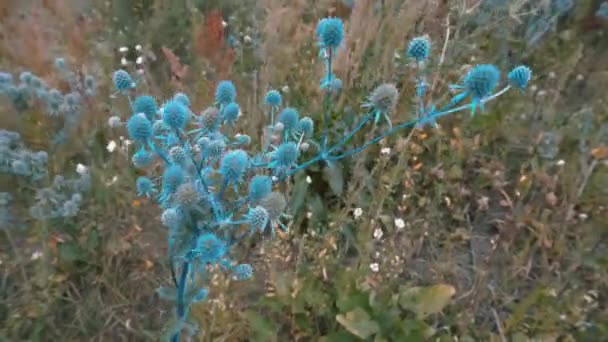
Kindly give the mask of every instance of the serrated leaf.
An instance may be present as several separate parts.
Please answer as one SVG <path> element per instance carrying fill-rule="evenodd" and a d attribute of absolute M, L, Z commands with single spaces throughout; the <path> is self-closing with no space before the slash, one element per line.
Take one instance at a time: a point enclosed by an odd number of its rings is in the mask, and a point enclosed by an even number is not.
<path fill-rule="evenodd" d="M 448 305 L 456 291 L 453 286 L 445 284 L 439 284 L 427 287 L 414 287 L 402 289 L 400 292 L 399 304 L 405 309 L 413 311 L 420 320 L 432 314 L 440 313 L 444 307 Z"/>
<path fill-rule="evenodd" d="M 170 301 L 176 301 L 177 296 L 177 292 L 175 288 L 171 287 L 165 287 L 163 286 L 156 289 L 156 292 L 159 296 L 162 299 Z"/>
<path fill-rule="evenodd" d="M 336 320 L 348 331 L 354 335 L 362 339 L 366 339 L 380 331 L 380 326 L 376 322 L 372 320 L 367 312 L 361 308 L 357 308 L 348 312 L 344 315 L 340 314 L 336 316 Z"/>
<path fill-rule="evenodd" d="M 328 162 L 326 167 L 324 169 L 324 174 L 326 179 L 335 195 L 339 196 L 342 195 L 344 188 L 344 182 L 343 171 L 342 167 L 339 163 L 333 162 Z"/>

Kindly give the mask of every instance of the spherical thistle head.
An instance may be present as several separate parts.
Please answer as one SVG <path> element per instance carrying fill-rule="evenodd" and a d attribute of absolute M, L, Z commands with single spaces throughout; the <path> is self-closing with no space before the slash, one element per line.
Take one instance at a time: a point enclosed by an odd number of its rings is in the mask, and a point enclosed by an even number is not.
<path fill-rule="evenodd" d="M 263 232 L 267 226 L 269 221 L 269 213 L 265 208 L 260 206 L 256 206 L 255 208 L 250 208 L 248 212 L 245 217 L 246 220 L 249 224 L 251 235 L 255 232 Z"/>
<path fill-rule="evenodd" d="M 275 90 L 272 90 L 268 91 L 265 97 L 265 104 L 266 104 L 272 107 L 279 107 L 282 102 L 282 98 L 281 93 Z"/>
<path fill-rule="evenodd" d="M 94 90 L 96 87 L 96 82 L 94 76 L 88 74 L 86 75 L 85 76 L 83 82 L 85 89 L 90 90 Z"/>
<path fill-rule="evenodd" d="M 471 69 L 465 77 L 464 82 L 464 86 L 467 92 L 472 96 L 474 100 L 479 100 L 490 96 L 498 84 L 500 77 L 500 71 L 496 66 L 489 64 L 484 64 L 480 65 L 477 65 Z"/>
<path fill-rule="evenodd" d="M 226 148 L 226 143 L 222 140 L 214 140 L 212 141 L 211 141 L 206 152 L 207 157 L 218 157 L 222 155 Z"/>
<path fill-rule="evenodd" d="M 136 141 L 142 142 L 146 142 L 152 135 L 152 125 L 145 115 L 141 113 L 132 116 L 127 123 L 127 127 L 128 133 L 131 138 Z"/>
<path fill-rule="evenodd" d="M 174 100 L 169 102 L 162 108 L 162 117 L 163 121 L 166 125 L 172 129 L 177 130 L 182 130 L 187 124 L 190 118 L 189 109 L 180 102 Z"/>
<path fill-rule="evenodd" d="M 133 102 L 133 111 L 136 113 L 144 113 L 151 122 L 155 120 L 158 108 L 154 97 L 146 95 L 142 95 L 135 98 Z"/>
<path fill-rule="evenodd" d="M 253 269 L 251 265 L 247 264 L 239 264 L 233 268 L 233 275 L 234 279 L 242 281 L 247 280 L 251 278 L 253 274 Z"/>
<path fill-rule="evenodd" d="M 526 89 L 532 75 L 532 71 L 528 66 L 520 65 L 509 72 L 508 76 L 509 84 L 513 87 L 517 88 L 523 91 Z"/>
<path fill-rule="evenodd" d="M 235 136 L 235 142 L 237 145 L 244 146 L 249 145 L 251 142 L 251 137 L 248 135 L 238 134 L 236 135 Z"/>
<path fill-rule="evenodd" d="M 222 158 L 220 165 L 220 172 L 228 183 L 237 184 L 241 182 L 243 177 L 249 166 L 250 162 L 249 158 L 247 154 L 244 150 L 237 149 L 229 152 Z"/>
<path fill-rule="evenodd" d="M 250 200 L 254 201 L 258 201 L 270 194 L 272 190 L 272 181 L 271 177 L 264 175 L 255 175 L 251 180 L 249 184 L 249 190 L 248 192 Z"/>
<path fill-rule="evenodd" d="M 367 105 L 373 108 L 377 112 L 385 114 L 394 111 L 398 102 L 399 96 L 398 90 L 394 84 L 390 83 L 385 83 L 375 88 L 368 98 L 369 102 Z"/>
<path fill-rule="evenodd" d="M 79 93 L 77 92 L 72 92 L 65 95 L 65 103 L 66 107 L 70 110 L 77 110 L 81 105 L 81 97 Z"/>
<path fill-rule="evenodd" d="M 162 214 L 161 215 L 161 223 L 166 227 L 170 229 L 174 229 L 180 225 L 182 216 L 178 209 L 174 208 L 171 208 L 164 210 Z"/>
<path fill-rule="evenodd" d="M 175 193 L 175 199 L 177 203 L 181 206 L 189 207 L 196 204 L 201 200 L 201 196 L 196 186 L 191 182 L 187 182 L 180 185 L 177 189 Z"/>
<path fill-rule="evenodd" d="M 314 131 L 314 121 L 309 117 L 305 117 L 301 119 L 300 119 L 297 126 L 297 130 L 302 134 L 307 137 L 311 137 Z"/>
<path fill-rule="evenodd" d="M 296 162 L 299 155 L 299 152 L 297 144 L 293 142 L 288 142 L 280 144 L 277 150 L 273 152 L 272 159 L 274 161 L 277 163 L 277 166 L 284 167 L 288 167 L 292 165 Z"/>
<path fill-rule="evenodd" d="M 173 100 L 180 102 L 184 106 L 189 108 L 191 106 L 191 102 L 189 98 L 186 94 L 179 92 L 174 95 Z"/>
<path fill-rule="evenodd" d="M 175 192 L 179 186 L 183 183 L 185 179 L 185 175 L 184 171 L 182 167 L 178 165 L 169 165 L 163 174 L 163 191 L 168 194 Z"/>
<path fill-rule="evenodd" d="M 317 30 L 320 34 L 320 40 L 324 47 L 332 49 L 339 47 L 342 42 L 344 34 L 344 29 L 342 20 L 339 18 L 326 18 L 319 23 Z"/>
<path fill-rule="evenodd" d="M 198 237 L 196 246 L 196 250 L 203 262 L 211 263 L 215 263 L 223 257 L 226 252 L 226 246 L 225 242 L 220 239 L 212 233 L 204 233 Z"/>
<path fill-rule="evenodd" d="M 126 91 L 135 87 L 135 84 L 129 73 L 126 71 L 121 69 L 114 72 L 112 77 L 114 85 L 117 91 L 122 92 Z"/>
<path fill-rule="evenodd" d="M 137 195 L 142 197 L 144 196 L 149 197 L 156 191 L 153 183 L 149 178 L 142 176 L 141 176 L 137 178 L 136 183 Z"/>
<path fill-rule="evenodd" d="M 219 82 L 217 86 L 215 96 L 217 102 L 223 105 L 226 105 L 232 102 L 236 99 L 236 88 L 232 82 L 227 80 Z"/>
<path fill-rule="evenodd" d="M 13 84 L 13 75 L 9 73 L 5 72 L 0 72 L 0 88 L 3 87 L 7 87 Z"/>
<path fill-rule="evenodd" d="M 108 126 L 111 128 L 116 128 L 121 126 L 122 122 L 120 117 L 118 116 L 113 116 L 108 119 Z"/>
<path fill-rule="evenodd" d="M 184 165 L 187 159 L 187 155 L 186 152 L 182 146 L 178 145 L 174 146 L 169 149 L 169 160 L 174 164 L 180 165 Z"/>
<path fill-rule="evenodd" d="M 140 169 L 144 169 L 150 167 L 153 161 L 153 155 L 144 149 L 143 148 L 139 150 L 132 156 L 132 162 L 135 167 Z"/>
<path fill-rule="evenodd" d="M 418 62 L 423 62 L 429 57 L 430 53 L 431 43 L 427 36 L 422 37 L 417 37 L 411 40 L 408 46 L 407 52 L 407 56 L 412 59 L 416 60 Z"/>
<path fill-rule="evenodd" d="M 298 111 L 294 108 L 289 107 L 284 109 L 283 109 L 279 115 L 278 120 L 279 122 L 283 124 L 284 128 L 289 130 L 292 129 L 296 128 L 297 125 L 299 120 L 299 115 Z"/>
<path fill-rule="evenodd" d="M 238 118 L 240 113 L 240 109 L 239 105 L 233 102 L 230 103 L 224 107 L 222 114 L 224 122 L 231 124 L 235 122 Z"/>
<path fill-rule="evenodd" d="M 215 107 L 208 107 L 208 108 L 204 110 L 201 114 L 200 118 L 202 126 L 207 129 L 210 130 L 215 130 L 218 122 L 218 118 L 220 114 L 218 109 Z"/>
<path fill-rule="evenodd" d="M 31 83 L 34 76 L 30 71 L 24 71 L 20 73 L 19 78 L 21 82 L 28 85 L 28 87 Z"/>
<path fill-rule="evenodd" d="M 287 202 L 283 194 L 276 192 L 272 192 L 260 201 L 260 206 L 265 209 L 268 213 L 268 217 L 270 221 L 274 221 L 278 219 L 281 214 L 283 213 L 287 206 Z"/>

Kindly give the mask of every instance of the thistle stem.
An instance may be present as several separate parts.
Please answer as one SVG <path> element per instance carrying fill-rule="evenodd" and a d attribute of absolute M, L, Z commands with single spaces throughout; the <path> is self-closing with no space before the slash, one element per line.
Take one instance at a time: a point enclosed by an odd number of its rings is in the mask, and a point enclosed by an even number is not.
<path fill-rule="evenodd" d="M 184 262 L 183 264 L 181 273 L 177 289 L 177 295 L 176 302 L 177 300 L 176 314 L 179 322 L 183 322 L 186 318 L 186 305 L 184 297 L 187 289 L 187 282 L 190 269 L 190 262 Z M 180 342 L 181 329 L 171 339 L 172 342 Z"/>

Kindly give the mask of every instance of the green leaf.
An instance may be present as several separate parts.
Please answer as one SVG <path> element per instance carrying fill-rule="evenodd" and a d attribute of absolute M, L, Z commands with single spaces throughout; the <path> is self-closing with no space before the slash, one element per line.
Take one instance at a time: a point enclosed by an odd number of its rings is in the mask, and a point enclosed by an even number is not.
<path fill-rule="evenodd" d="M 324 173 L 325 177 L 329 184 L 331 189 L 335 195 L 339 196 L 343 193 L 344 187 L 344 180 L 342 167 L 339 163 L 333 162 L 328 162 L 326 167 L 324 169 Z"/>
<path fill-rule="evenodd" d="M 99 245 L 99 235 L 98 230 L 94 229 L 89 232 L 89 234 L 87 238 L 87 249 L 90 251 L 94 251 Z"/>
<path fill-rule="evenodd" d="M 62 243 L 58 245 L 58 257 L 61 262 L 73 262 L 77 261 L 86 260 L 87 253 L 75 242 L 68 242 Z"/>
<path fill-rule="evenodd" d="M 432 314 L 440 313 L 444 307 L 448 305 L 456 291 L 453 286 L 445 284 L 439 284 L 434 286 L 424 287 L 401 288 L 400 292 L 399 303 L 404 309 L 413 311 L 420 320 Z"/>
<path fill-rule="evenodd" d="M 372 320 L 367 312 L 361 308 L 357 308 L 353 310 L 346 313 L 346 315 L 342 315 L 340 314 L 336 316 L 336 320 L 348 331 L 354 335 L 362 339 L 366 339 L 380 331 L 380 327 L 376 322 Z"/>
<path fill-rule="evenodd" d="M 177 292 L 175 288 L 171 287 L 166 287 L 162 286 L 158 288 L 157 287 L 156 292 L 160 298 L 165 300 L 172 301 L 176 301 L 177 296 Z"/>
<path fill-rule="evenodd" d="M 259 313 L 251 310 L 245 311 L 245 316 L 253 333 L 253 341 L 273 341 L 276 336 L 277 332 L 277 328 L 273 322 L 259 314 Z"/>

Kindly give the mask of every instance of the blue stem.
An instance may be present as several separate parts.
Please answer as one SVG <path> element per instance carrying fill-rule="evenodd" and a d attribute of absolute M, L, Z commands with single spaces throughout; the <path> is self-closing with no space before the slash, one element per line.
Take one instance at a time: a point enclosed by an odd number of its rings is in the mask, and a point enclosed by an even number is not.
<path fill-rule="evenodd" d="M 467 104 L 451 109 L 438 112 L 426 118 L 410 120 L 394 127 L 383 134 L 373 139 L 360 147 L 346 152 L 337 156 L 329 156 L 328 159 L 334 161 L 342 159 L 351 156 L 360 152 L 372 145 L 404 128 L 411 127 L 423 122 L 431 121 L 450 114 L 471 108 L 471 104 Z M 509 85 L 498 92 L 490 96 L 479 101 L 480 104 L 488 102 L 498 97 L 507 92 L 510 88 Z"/>
<path fill-rule="evenodd" d="M 326 151 L 328 141 L 329 121 L 329 112 L 331 108 L 331 87 L 326 88 L 324 110 L 324 127 L 322 141 L 321 140 L 322 146 L 322 151 Z M 327 52 L 328 53 L 326 71 L 326 79 L 329 80 L 331 79 L 332 65 L 332 49 L 328 49 Z"/>
<path fill-rule="evenodd" d="M 182 267 L 182 271 L 178 282 L 176 303 L 177 301 L 176 313 L 178 321 L 183 322 L 186 318 L 186 305 L 184 297 L 187 289 L 187 282 L 190 269 L 190 262 L 184 262 Z M 171 338 L 171 342 L 180 342 L 181 329 Z"/>

